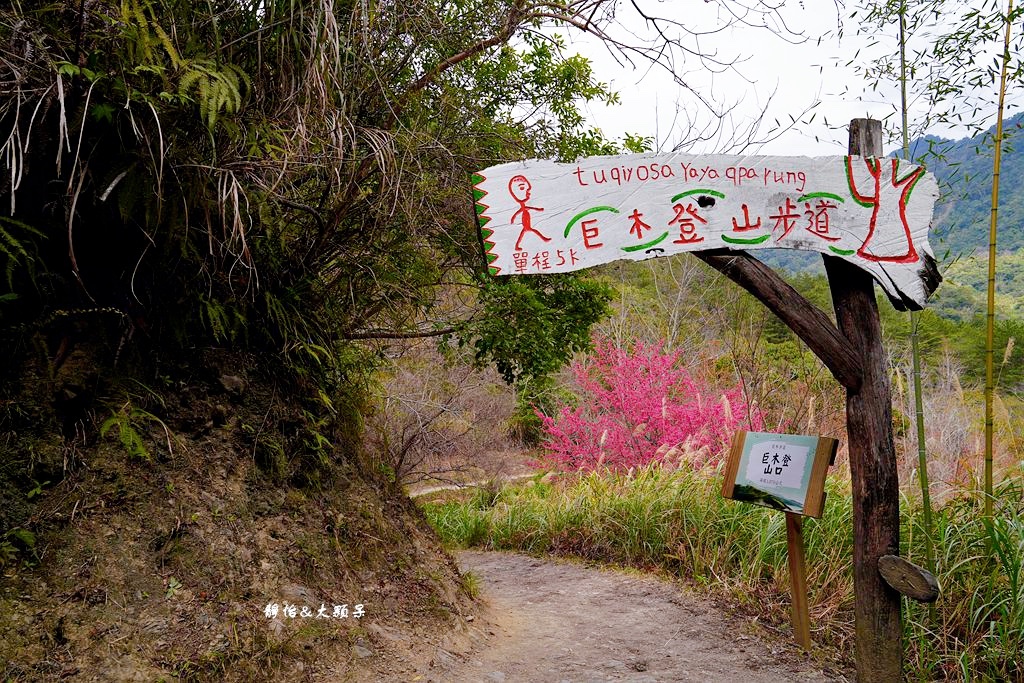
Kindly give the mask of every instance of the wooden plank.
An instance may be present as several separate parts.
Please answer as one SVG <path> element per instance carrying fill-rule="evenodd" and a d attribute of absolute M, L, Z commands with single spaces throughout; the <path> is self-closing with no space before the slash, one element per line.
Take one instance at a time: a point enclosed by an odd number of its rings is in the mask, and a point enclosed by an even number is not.
<path fill-rule="evenodd" d="M 854 522 L 855 648 L 857 679 L 860 683 L 888 683 L 902 680 L 902 636 L 900 595 L 886 584 L 878 570 L 878 559 L 884 555 L 897 555 L 899 550 L 899 494 L 893 433 L 888 359 L 883 348 L 880 324 L 872 280 L 865 272 L 840 259 L 824 256 L 838 327 L 861 357 L 862 384 L 858 390 L 847 388 L 847 426 Z M 882 156 L 881 122 L 858 118 L 850 124 L 850 154 Z"/>
<path fill-rule="evenodd" d="M 807 591 L 806 568 L 802 530 L 802 521 L 800 515 L 786 512 L 786 520 L 788 555 L 788 563 L 791 581 L 792 605 L 792 618 L 794 637 L 798 644 L 805 650 L 809 650 L 811 646 L 809 613 Z"/>
<path fill-rule="evenodd" d="M 847 339 L 843 336 L 825 313 L 808 301 L 771 269 L 752 256 L 739 252 L 696 252 L 695 256 L 722 273 L 751 293 L 793 330 L 826 366 L 841 385 L 849 389 L 859 388 L 861 381 L 860 358 Z"/>
<path fill-rule="evenodd" d="M 809 157 L 798 156 L 704 155 L 653 153 L 586 157 L 568 164 L 540 158 L 499 164 L 473 173 L 473 197 L 489 270 L 502 275 L 531 275 L 579 270 L 619 260 L 635 260 L 722 248 L 743 251 L 784 248 L 814 251 L 842 258 L 871 273 L 896 305 L 921 308 L 938 283 L 938 270 L 922 268 L 922 259 L 931 259 L 928 232 L 939 193 L 936 179 L 921 166 L 896 159 L 874 160 L 845 156 Z"/>
<path fill-rule="evenodd" d="M 734 491 L 736 478 L 747 432 L 740 430 L 735 433 L 728 458 L 723 480 L 722 495 L 724 498 L 731 499 Z"/>
<path fill-rule="evenodd" d="M 824 508 L 825 496 L 823 488 L 828 469 L 834 459 L 838 446 L 838 440 L 828 437 L 819 437 L 818 443 L 813 462 L 807 496 L 804 503 L 804 515 L 817 518 L 821 517 Z"/>
<path fill-rule="evenodd" d="M 903 595 L 920 602 L 929 603 L 934 602 L 940 594 L 940 588 L 936 577 L 925 569 L 901 557 L 893 555 L 883 555 L 878 562 L 878 568 L 881 575 L 888 585 Z"/>

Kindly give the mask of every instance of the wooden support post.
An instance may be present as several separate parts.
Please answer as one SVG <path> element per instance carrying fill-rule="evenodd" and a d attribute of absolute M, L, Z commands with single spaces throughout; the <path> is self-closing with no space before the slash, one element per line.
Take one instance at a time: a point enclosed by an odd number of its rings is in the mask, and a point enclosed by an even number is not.
<path fill-rule="evenodd" d="M 787 543 L 788 549 L 788 565 L 790 574 L 792 601 L 792 620 L 794 637 L 799 645 L 805 650 L 809 650 L 811 645 L 805 559 L 801 516 L 790 512 L 786 512 Z"/>
<path fill-rule="evenodd" d="M 847 388 L 847 429 L 853 500 L 856 651 L 857 680 L 861 683 L 889 683 L 902 680 L 902 636 L 900 595 L 886 584 L 878 570 L 878 561 L 883 555 L 899 555 L 899 492 L 892 424 L 891 395 L 887 360 L 882 343 L 881 329 L 872 278 L 863 270 L 841 259 L 825 256 L 824 260 L 839 329 L 861 356 L 862 382 L 858 390 Z M 880 122 L 868 119 L 854 119 L 850 125 L 850 155 L 882 156 L 882 130 Z"/>

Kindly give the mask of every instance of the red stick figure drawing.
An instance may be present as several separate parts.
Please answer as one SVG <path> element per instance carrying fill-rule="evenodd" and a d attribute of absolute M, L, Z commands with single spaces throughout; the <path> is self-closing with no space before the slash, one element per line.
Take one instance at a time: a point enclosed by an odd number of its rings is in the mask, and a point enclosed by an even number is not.
<path fill-rule="evenodd" d="M 516 175 L 511 178 L 508 185 L 509 193 L 518 204 L 520 208 L 512 215 L 510 223 L 514 225 L 519 217 L 522 228 L 516 242 L 515 251 L 521 251 L 521 242 L 527 232 L 533 232 L 545 242 L 549 242 L 551 238 L 545 236 L 532 226 L 531 211 L 544 211 L 541 207 L 528 206 L 527 202 L 530 198 L 532 186 L 529 180 L 524 175 Z"/>
<path fill-rule="evenodd" d="M 873 208 L 867 236 L 857 252 L 858 256 L 874 262 L 911 263 L 919 259 L 911 234 L 906 215 L 907 203 L 914 186 L 924 174 L 924 168 L 918 167 L 902 179 L 898 177 L 899 159 L 883 160 L 875 158 L 867 158 L 863 160 L 870 179 L 867 184 L 871 191 L 864 195 L 859 191 L 852 157 L 846 157 L 846 169 L 850 191 L 855 201 L 863 206 Z M 903 230 L 888 232 L 881 236 L 876 233 L 877 227 L 898 224 Z M 887 166 L 891 169 L 891 173 L 885 173 Z"/>

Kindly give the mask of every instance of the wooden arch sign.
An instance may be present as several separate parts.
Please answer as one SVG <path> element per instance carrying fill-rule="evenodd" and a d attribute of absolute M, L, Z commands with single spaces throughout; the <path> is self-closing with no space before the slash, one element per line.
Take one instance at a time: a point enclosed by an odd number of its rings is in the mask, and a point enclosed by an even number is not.
<path fill-rule="evenodd" d="M 937 192 L 935 180 L 921 168 L 882 157 L 882 124 L 871 119 L 855 119 L 850 123 L 848 156 L 827 158 L 632 155 L 593 158 L 569 165 L 543 161 L 519 162 L 486 168 L 472 176 L 483 253 L 492 275 L 524 275 L 574 270 L 620 259 L 644 259 L 688 250 L 757 297 L 802 339 L 847 390 L 847 434 L 853 499 L 856 660 L 858 682 L 885 683 L 902 679 L 902 639 L 900 595 L 886 583 L 878 569 L 880 558 L 899 554 L 899 499 L 889 378 L 873 284 L 877 280 L 897 308 L 921 309 L 940 281 L 927 237 Z M 747 251 L 769 246 L 821 251 L 832 294 L 836 323 Z"/>

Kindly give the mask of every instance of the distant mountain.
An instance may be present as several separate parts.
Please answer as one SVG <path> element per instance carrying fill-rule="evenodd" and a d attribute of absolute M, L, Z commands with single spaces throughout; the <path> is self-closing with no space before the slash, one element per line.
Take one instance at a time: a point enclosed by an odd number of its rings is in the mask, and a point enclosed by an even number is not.
<path fill-rule="evenodd" d="M 931 135 L 912 141 L 910 148 L 912 158 L 926 165 L 937 176 L 942 194 L 936 208 L 936 220 L 929 240 L 941 261 L 948 250 L 951 258 L 987 249 L 991 207 L 990 203 L 993 172 L 993 147 L 995 126 L 971 138 L 951 140 Z M 1000 193 L 998 251 L 1015 251 L 1024 247 L 1024 132 L 1024 112 L 1004 121 L 1004 140 L 1000 181 Z"/>

